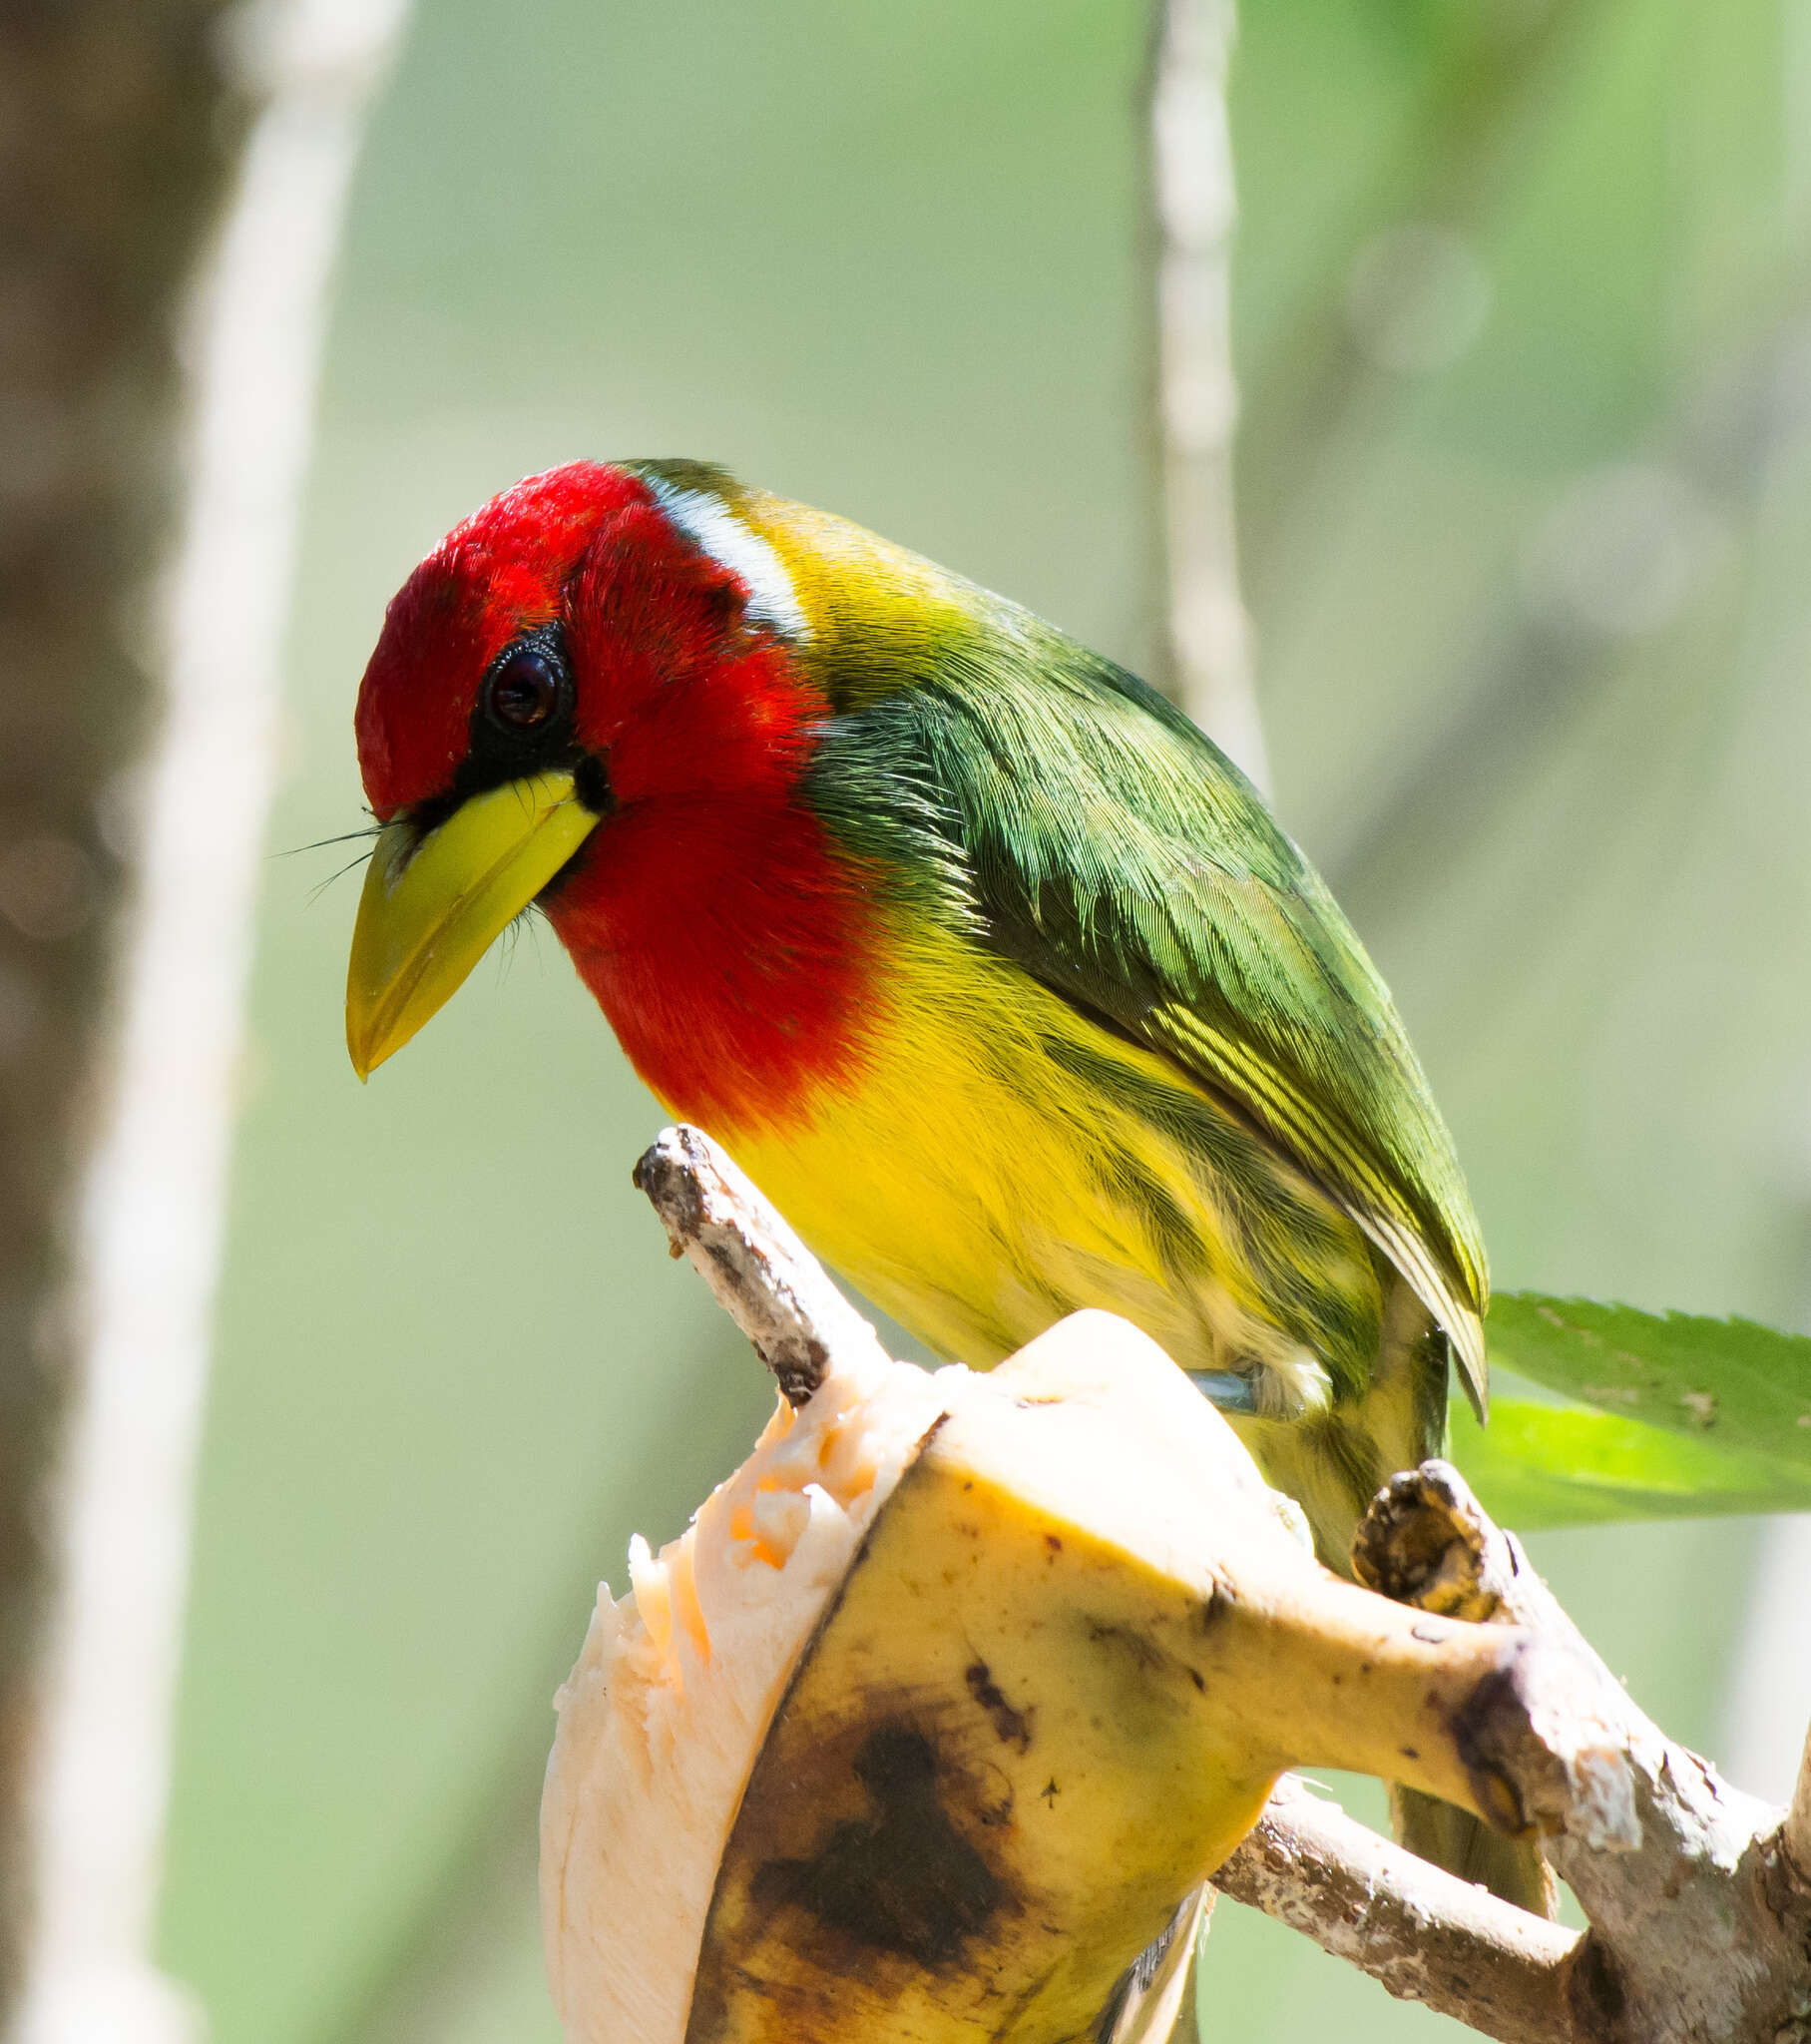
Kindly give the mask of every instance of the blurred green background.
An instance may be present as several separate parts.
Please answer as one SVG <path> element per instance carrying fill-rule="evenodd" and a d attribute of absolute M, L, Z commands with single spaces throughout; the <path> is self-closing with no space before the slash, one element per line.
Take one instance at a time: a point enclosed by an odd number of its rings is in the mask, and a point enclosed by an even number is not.
<path fill-rule="evenodd" d="M 1811 4 L 1792 0 L 1245 0 L 1234 83 L 1242 546 L 1280 813 L 1332 880 L 1396 991 L 1467 1161 L 1499 1281 L 1804 1322 L 1811 1261 Z M 340 1045 L 343 955 L 358 885 L 328 849 L 268 863 L 221 1344 L 205 1463 L 164 1939 L 166 1963 L 204 1999 L 219 2044 L 532 2044 L 557 2035 L 540 1980 L 532 1819 L 554 1689 L 633 1528 L 668 1537 L 752 1435 L 768 1393 L 627 1183 L 659 1119 L 549 936 L 529 934 L 362 1092 Z M 273 852 L 359 823 L 348 716 L 385 599 L 446 526 L 518 474 L 576 455 L 699 454 L 861 520 L 1022 599 L 1133 666 L 1154 646 L 1140 110 L 1148 15 L 1129 0 L 759 0 L 756 5 L 423 0 L 359 177 L 329 360 L 291 648 L 292 744 Z M 1637 1697 L 1689 1744 L 1713 1746 L 1756 1528 L 1732 1522 L 1541 1536 L 1538 1559 Z M 1222 2037 L 1402 2036 L 1434 2024 L 1284 1932 L 1224 1905 L 1210 1945 L 1205 2002 Z"/>

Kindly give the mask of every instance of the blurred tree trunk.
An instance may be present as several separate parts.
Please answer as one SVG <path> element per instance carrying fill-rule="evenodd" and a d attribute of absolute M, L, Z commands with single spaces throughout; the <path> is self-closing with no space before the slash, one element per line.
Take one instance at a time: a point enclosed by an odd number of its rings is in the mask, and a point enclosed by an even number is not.
<path fill-rule="evenodd" d="M 72 1383 L 77 1334 L 68 1304 L 71 1206 L 93 1102 L 116 903 L 131 845 L 118 790 L 150 732 L 149 585 L 172 531 L 181 382 L 175 343 L 177 310 L 210 231 L 243 127 L 243 110 L 220 58 L 221 0 L 13 0 L 0 14 L 0 2025 L 17 1997 L 29 1911 L 25 1846 L 37 1664 L 52 1570 L 48 1489 Z"/>

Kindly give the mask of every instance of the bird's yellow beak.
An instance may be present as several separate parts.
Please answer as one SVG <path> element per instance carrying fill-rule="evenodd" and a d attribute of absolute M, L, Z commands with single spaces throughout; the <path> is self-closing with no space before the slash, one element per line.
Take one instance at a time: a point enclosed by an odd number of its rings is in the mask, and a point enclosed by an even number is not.
<path fill-rule="evenodd" d="M 424 836 L 403 818 L 382 830 L 370 861 L 356 919 L 348 968 L 345 1029 L 351 1062 L 361 1080 L 414 1036 L 451 997 L 499 934 L 571 858 L 600 819 L 578 798 L 572 774 L 560 770 L 525 777 L 472 796 Z"/>

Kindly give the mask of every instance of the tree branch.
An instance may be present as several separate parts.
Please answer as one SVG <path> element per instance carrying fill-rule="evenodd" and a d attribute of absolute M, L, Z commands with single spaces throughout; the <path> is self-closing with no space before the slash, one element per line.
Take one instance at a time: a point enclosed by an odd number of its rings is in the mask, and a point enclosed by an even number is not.
<path fill-rule="evenodd" d="M 636 1164 L 632 1181 L 649 1199 L 667 1230 L 673 1256 L 686 1256 L 774 1376 L 791 1405 L 803 1405 L 828 1373 L 828 1357 L 836 1351 L 852 1360 L 886 1360 L 874 1330 L 837 1289 L 792 1231 L 720 1148 L 699 1130 L 683 1125 L 666 1130 Z"/>
<path fill-rule="evenodd" d="M 1566 2044 L 1578 2035 L 1569 2000 L 1572 1969 L 1582 1941 L 1580 1935 L 1526 1912 L 1389 1842 L 1290 1777 L 1273 1793 L 1259 1823 L 1213 1877 L 1219 1891 L 1288 1925 L 1380 1981 L 1393 1995 L 1425 2004 L 1508 2044 Z"/>
<path fill-rule="evenodd" d="M 1583 1811 L 1542 1800 L 1539 1791 L 1525 1805 L 1542 1827 L 1549 1855 L 1590 1920 L 1574 1968 L 1574 2001 L 1582 2035 L 1671 2044 L 1693 2040 L 1800 2039 L 1811 2033 L 1811 1885 L 1796 1844 L 1795 1816 L 1810 1798 L 1803 1771 L 1793 1812 L 1783 1812 L 1724 1784 L 1708 1762 L 1670 1741 L 1630 1703 L 1616 1728 L 1622 1768 L 1612 1792 L 1632 1822 L 1632 1841 L 1607 1851 Z M 1360 1579 L 1422 1608 L 1517 1624 L 1580 1649 L 1581 1638 L 1512 1537 L 1495 1527 L 1452 1465 L 1435 1460 L 1394 1478 L 1375 1502 L 1354 1545 Z"/>
<path fill-rule="evenodd" d="M 1311 1936 L 1388 1986 L 1510 2044 L 1798 2044 L 1811 2037 L 1811 1759 L 1789 1815 L 1726 1787 L 1705 1762 L 1669 1741 L 1632 1705 L 1536 1575 L 1517 1541 L 1494 1526 L 1451 1465 L 1433 1461 L 1394 1479 L 1375 1502 L 1356 1543 L 1355 1562 L 1370 1586 L 1432 1614 L 1428 1624 L 1513 1623 L 1528 1633 L 1450 1726 L 1478 1801 L 1514 1833 L 1536 1828 L 1591 1921 L 1582 1937 L 1518 1910 L 1389 1844 L 1287 1779 L 1214 1884 Z M 875 1335 L 755 1190 L 698 1130 L 668 1130 L 635 1168 L 678 1253 L 688 1255 L 795 1403 L 804 1403 L 830 1363 L 881 1356 Z"/>
<path fill-rule="evenodd" d="M 1374 1499 L 1354 1538 L 1353 1563 L 1357 1580 L 1382 1595 L 1437 1614 L 1475 1622 L 1515 1624 L 1565 1643 L 1613 1682 L 1613 1677 L 1535 1570 L 1518 1537 L 1495 1526 L 1456 1468 L 1443 1460 L 1430 1460 L 1393 1478 Z"/>

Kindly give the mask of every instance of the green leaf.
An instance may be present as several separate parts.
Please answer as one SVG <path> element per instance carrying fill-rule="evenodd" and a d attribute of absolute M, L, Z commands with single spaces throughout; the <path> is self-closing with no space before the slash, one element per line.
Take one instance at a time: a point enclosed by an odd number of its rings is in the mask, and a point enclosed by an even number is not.
<path fill-rule="evenodd" d="M 1493 1517 L 1518 1530 L 1628 1520 L 1811 1510 L 1811 1474 L 1767 1457 L 1732 1452 L 1699 1436 L 1677 1435 L 1620 1416 L 1503 1399 L 1494 1402 L 1489 1426 L 1481 1428 L 1469 1410 L 1455 1402 L 1450 1453 Z"/>
<path fill-rule="evenodd" d="M 1811 1337 L 1787 1334 L 1747 1320 L 1649 1313 L 1625 1305 L 1510 1292 L 1493 1298 L 1486 1325 L 1490 1358 L 1535 1382 L 1591 1406 L 1677 1434 L 1711 1440 L 1722 1449 L 1766 1456 L 1811 1475 Z"/>

